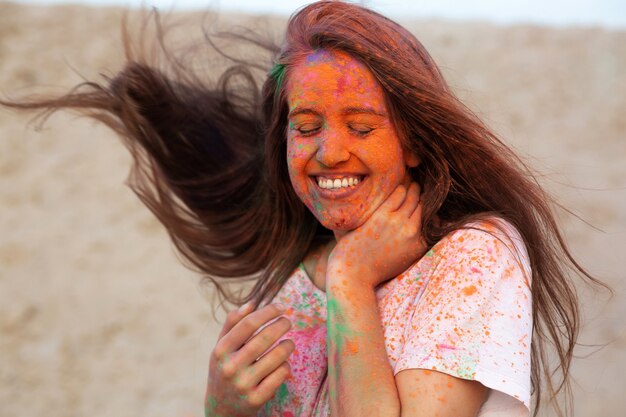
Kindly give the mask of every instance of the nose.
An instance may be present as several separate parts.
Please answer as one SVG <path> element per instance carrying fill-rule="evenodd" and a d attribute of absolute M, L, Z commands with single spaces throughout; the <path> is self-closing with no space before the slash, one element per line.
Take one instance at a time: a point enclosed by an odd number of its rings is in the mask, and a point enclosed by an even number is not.
<path fill-rule="evenodd" d="M 350 158 L 350 152 L 346 140 L 340 133 L 328 131 L 318 140 L 318 149 L 316 155 L 317 161 L 328 167 L 332 167 L 346 161 Z"/>

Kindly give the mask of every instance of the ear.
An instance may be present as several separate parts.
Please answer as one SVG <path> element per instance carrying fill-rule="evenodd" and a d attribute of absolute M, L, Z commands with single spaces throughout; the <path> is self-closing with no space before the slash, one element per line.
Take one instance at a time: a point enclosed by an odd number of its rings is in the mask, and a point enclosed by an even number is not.
<path fill-rule="evenodd" d="M 413 153 L 408 151 L 404 151 L 403 154 L 404 161 L 406 166 L 410 168 L 414 168 L 418 166 L 421 162 L 421 160 L 417 155 Z"/>

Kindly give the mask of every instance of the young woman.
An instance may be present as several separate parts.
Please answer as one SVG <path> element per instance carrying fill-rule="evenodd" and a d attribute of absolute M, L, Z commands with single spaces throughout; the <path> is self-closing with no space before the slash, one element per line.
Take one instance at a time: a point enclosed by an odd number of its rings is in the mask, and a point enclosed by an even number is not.
<path fill-rule="evenodd" d="M 105 86 L 89 82 L 65 97 L 4 105 L 25 108 L 75 108 L 106 123 L 121 134 L 135 158 L 133 187 L 166 227 L 180 251 L 212 281 L 223 296 L 242 307 L 229 314 L 210 359 L 206 404 L 207 416 L 521 416 L 537 410 L 545 387 L 550 400 L 568 384 L 569 367 L 579 327 L 577 300 L 566 271 L 572 268 L 586 279 L 596 282 L 571 258 L 550 209 L 551 201 L 517 157 L 453 95 L 431 57 L 413 35 L 396 23 L 364 7 L 337 1 L 319 1 L 304 8 L 291 17 L 281 48 L 246 38 L 273 53 L 273 64 L 259 92 L 252 71 L 259 63 L 236 63 L 213 87 L 175 65 L 176 71 L 167 74 L 130 55 L 128 65 Z M 251 291 L 239 298 L 226 290 L 224 283 L 240 276 L 255 280 Z M 550 368 L 547 355 L 556 353 L 557 369 Z"/>

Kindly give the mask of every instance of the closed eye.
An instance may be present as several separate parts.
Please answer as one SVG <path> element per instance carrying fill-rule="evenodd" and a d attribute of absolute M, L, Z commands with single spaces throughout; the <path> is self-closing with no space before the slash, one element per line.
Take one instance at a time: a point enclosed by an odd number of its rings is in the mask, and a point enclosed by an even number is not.
<path fill-rule="evenodd" d="M 310 136 L 315 134 L 320 130 L 320 126 L 310 126 L 307 125 L 296 128 L 296 131 L 302 136 Z"/>
<path fill-rule="evenodd" d="M 350 124 L 349 127 L 350 131 L 358 136 L 366 136 L 371 133 L 375 129 L 373 128 L 365 125 L 359 124 Z"/>

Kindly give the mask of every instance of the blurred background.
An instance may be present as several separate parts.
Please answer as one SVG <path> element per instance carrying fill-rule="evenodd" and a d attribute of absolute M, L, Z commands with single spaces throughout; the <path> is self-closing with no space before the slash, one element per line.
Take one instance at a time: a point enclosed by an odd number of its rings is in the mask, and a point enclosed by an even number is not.
<path fill-rule="evenodd" d="M 496 0 L 473 0 L 460 2 L 453 0 L 411 0 L 362 0 L 353 2 L 367 6 L 395 19 L 408 17 L 419 18 L 436 18 L 460 20 L 481 20 L 507 24 L 524 22 L 563 26 L 580 25 L 600 25 L 605 27 L 622 28 L 626 27 L 626 2 L 619 0 L 577 0 L 574 4 L 567 0 L 510 0 L 505 2 Z M 252 13 L 267 13 L 287 16 L 310 1 L 269 2 L 256 0 L 97 0 L 77 1 L 55 0 L 21 0 L 17 3 L 49 5 L 69 3 L 99 5 L 116 5 L 126 7 L 156 7 L 163 10 L 202 10 L 209 8 L 224 11 Z"/>
<path fill-rule="evenodd" d="M 112 132 L 88 120 L 64 113 L 53 116 L 42 128 L 28 116 L 0 109 L 0 416 L 201 416 L 208 358 L 221 325 L 211 316 L 211 289 L 201 284 L 201 276 L 182 267 L 164 230 L 124 184 L 131 158 Z M 416 35 L 436 59 L 456 93 L 537 171 L 539 180 L 571 213 L 561 210 L 557 214 L 573 252 L 585 267 L 615 290 L 615 298 L 579 284 L 585 323 L 573 367 L 576 416 L 622 417 L 626 408 L 626 295 L 624 251 L 626 244 L 626 5 L 625 1 L 559 2 L 427 2 L 371 1 L 366 4 L 397 19 Z M 280 34 L 288 15 L 305 2 L 290 2 L 288 7 L 249 1 L 114 2 L 106 0 L 60 5 L 42 0 L 16 3 L 0 1 L 0 95 L 14 97 L 35 92 L 62 93 L 83 80 L 103 80 L 102 75 L 112 75 L 124 64 L 120 30 L 124 6 L 156 5 L 168 13 L 169 21 L 185 22 L 172 31 L 172 48 L 199 40 L 206 15 L 197 9 L 212 6 L 223 12 L 209 24 L 227 28 L 237 25 L 264 28 L 268 34 Z M 130 12 L 130 29 L 141 26 L 140 11 Z M 208 57 L 198 68 L 209 70 L 212 57 Z"/>

